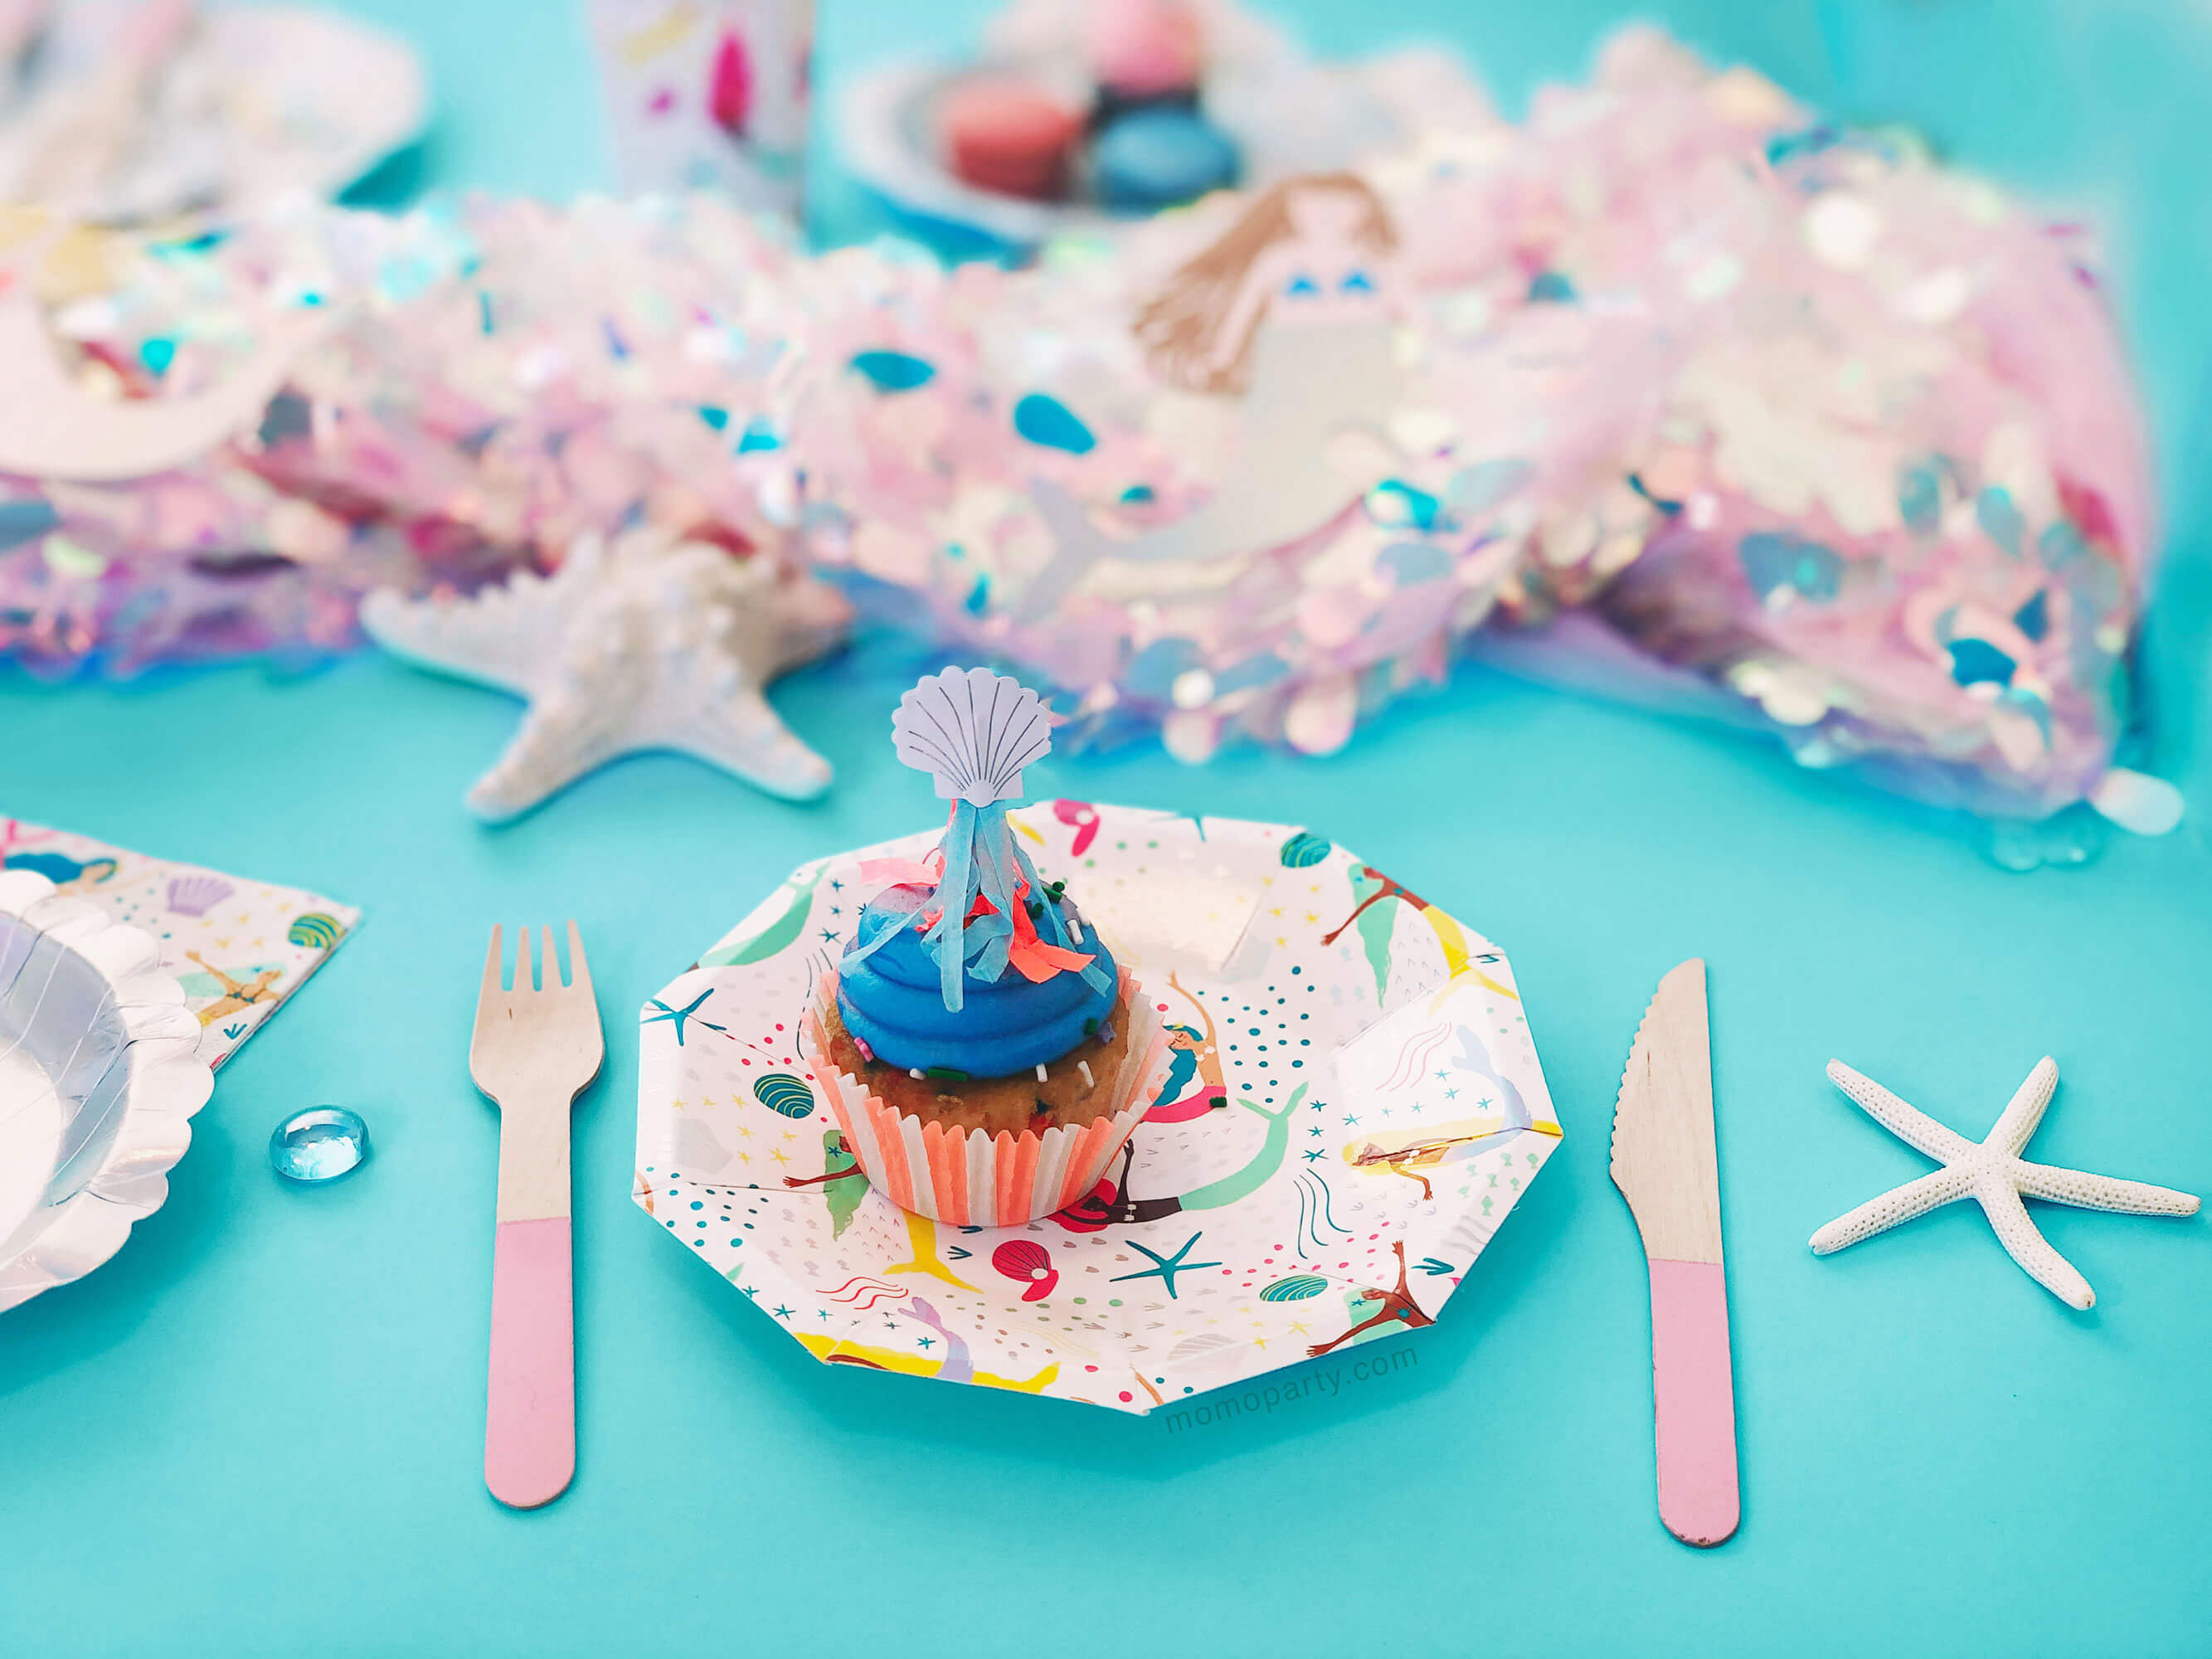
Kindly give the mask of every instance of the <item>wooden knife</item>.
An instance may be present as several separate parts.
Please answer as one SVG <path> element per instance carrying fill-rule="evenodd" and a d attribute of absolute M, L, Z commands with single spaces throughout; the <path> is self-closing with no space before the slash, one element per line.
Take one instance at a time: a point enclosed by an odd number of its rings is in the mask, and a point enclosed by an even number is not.
<path fill-rule="evenodd" d="M 1705 1547 L 1724 1541 L 1739 1525 L 1740 1504 L 1732 1381 L 1712 1102 L 1705 963 L 1693 958 L 1675 967 L 1662 981 L 1635 1036 L 1619 1094 L 1612 1137 L 1611 1174 L 1635 1217 L 1648 1261 L 1651 1296 L 1657 1487 L 1661 1520 L 1670 1532 L 1686 1543 Z"/>

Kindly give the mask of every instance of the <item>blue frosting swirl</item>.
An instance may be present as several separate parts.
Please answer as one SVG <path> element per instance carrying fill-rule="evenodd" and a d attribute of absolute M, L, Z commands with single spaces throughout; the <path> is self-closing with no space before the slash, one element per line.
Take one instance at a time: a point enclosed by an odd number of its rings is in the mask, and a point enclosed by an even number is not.
<path fill-rule="evenodd" d="M 1100 938 L 1087 929 L 1079 949 L 1091 954 L 1107 978 L 1105 988 L 1094 988 L 1079 972 L 1063 971 L 1036 982 L 1010 969 L 996 981 L 980 980 L 971 970 L 964 977 L 963 1007 L 957 1012 L 944 1008 L 939 967 L 924 942 L 918 908 L 928 900 L 927 890 L 902 886 L 886 890 L 863 908 L 854 944 L 841 965 L 836 1002 L 847 1029 L 884 1063 L 908 1070 L 951 1069 L 977 1079 L 1010 1076 L 1059 1059 L 1109 1023 L 1118 998 L 1118 969 Z M 896 933 L 857 962 L 852 957 L 888 932 Z"/>

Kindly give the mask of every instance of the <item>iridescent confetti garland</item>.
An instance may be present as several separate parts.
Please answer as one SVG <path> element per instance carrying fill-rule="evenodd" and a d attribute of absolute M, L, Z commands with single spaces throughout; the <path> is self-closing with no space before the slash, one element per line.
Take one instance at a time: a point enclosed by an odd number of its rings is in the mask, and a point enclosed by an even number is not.
<path fill-rule="evenodd" d="M 1210 410 L 1152 375 L 1131 341 L 1133 320 L 1182 260 L 1224 237 L 1244 204 L 1220 200 L 1139 231 L 1108 256 L 1063 248 L 1038 271 L 907 272 L 860 253 L 825 261 L 814 292 L 817 392 L 792 428 L 810 461 L 817 556 L 932 603 L 945 633 L 1048 674 L 1077 695 L 1072 741 L 1160 726 L 1172 752 L 1196 760 L 1238 734 L 1325 752 L 1400 689 L 1437 676 L 1471 630 L 1516 666 L 1674 708 L 1686 698 L 1776 733 L 1806 765 L 1856 769 L 1887 787 L 1992 814 L 2036 818 L 2101 788 L 2126 720 L 2125 661 L 2153 539 L 2146 446 L 2130 379 L 2076 229 L 2044 225 L 1978 180 L 1940 168 L 1901 136 L 1850 137 L 1825 127 L 1747 70 L 1713 75 L 1657 34 L 1632 32 L 1607 50 L 1594 86 L 1540 94 L 1528 125 L 1438 134 L 1395 165 L 1370 170 L 1401 231 L 1402 402 L 1389 431 L 1398 467 L 1307 540 L 1261 550 L 1233 581 L 1194 591 L 1081 588 L 1041 622 L 1024 615 L 1021 595 L 1055 553 L 1038 480 L 1137 536 L 1189 513 L 1219 473 Z"/>
<path fill-rule="evenodd" d="M 777 557 L 806 556 L 1061 688 L 1079 742 L 1156 728 L 1188 760 L 1244 736 L 1326 753 L 1399 690 L 1439 676 L 1473 630 L 1537 669 L 1665 702 L 1688 687 L 1780 736 L 1805 764 L 1859 767 L 1893 788 L 1989 812 L 2036 817 L 2100 788 L 2126 719 L 2124 664 L 2153 545 L 2148 464 L 2130 380 L 2075 233 L 2053 229 L 1898 138 L 1839 136 L 1747 70 L 1711 74 L 1661 36 L 1638 31 L 1610 46 L 1590 87 L 1540 93 L 1528 121 L 1441 131 L 1368 178 L 1400 231 L 1388 279 L 1402 380 L 1340 512 L 1290 542 L 1251 550 L 1203 585 L 1092 582 L 1034 616 L 1022 597 L 1060 550 L 1041 501 L 1071 501 L 1105 534 L 1146 534 L 1200 508 L 1234 459 L 1238 404 L 1167 386 L 1147 363 L 1132 324 L 1182 262 L 1225 234 L 1246 204 L 1222 198 L 1103 246 L 1054 248 L 1034 270 L 940 267 L 896 246 L 800 258 L 762 226 L 704 200 L 548 208 L 480 200 L 391 220 L 311 210 L 136 257 L 118 283 L 52 313 L 90 376 L 134 392 L 185 391 L 222 372 L 269 305 L 330 307 L 339 320 L 256 433 L 179 473 L 122 488 L 7 483 L 0 499 L 0 647 L 52 670 L 346 641 L 354 597 L 368 585 L 471 587 L 519 565 L 550 566 L 579 529 L 648 520 Z"/>
<path fill-rule="evenodd" d="M 792 483 L 759 410 L 783 346 L 773 281 L 791 254 L 774 232 L 712 202 L 580 203 L 568 210 L 483 198 L 394 217 L 307 207 L 184 243 L 111 246 L 105 278 L 52 307 L 57 333 L 79 352 L 80 380 L 124 395 L 186 396 L 234 367 L 275 311 L 322 308 L 334 321 L 255 430 L 176 471 L 115 486 L 0 477 L 0 649 L 51 675 L 92 666 L 127 675 L 155 661 L 343 648 L 353 643 L 355 602 L 371 586 L 471 590 L 518 568 L 552 568 L 578 532 L 651 520 L 732 549 L 787 557 L 788 535 L 769 515 Z"/>

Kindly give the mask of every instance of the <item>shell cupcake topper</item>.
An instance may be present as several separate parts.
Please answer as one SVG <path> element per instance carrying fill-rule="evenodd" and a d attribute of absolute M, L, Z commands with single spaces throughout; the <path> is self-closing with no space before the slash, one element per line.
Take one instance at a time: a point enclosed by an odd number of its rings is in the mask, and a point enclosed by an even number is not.
<path fill-rule="evenodd" d="M 905 765 L 932 774 L 939 798 L 964 801 L 979 807 L 1022 798 L 1022 768 L 1044 756 L 1050 749 L 1050 718 L 1038 696 L 1013 679 L 981 668 L 950 669 L 924 679 L 903 695 L 893 718 L 896 754 Z"/>
<path fill-rule="evenodd" d="M 1079 950 L 1055 890 L 1051 902 L 1030 903 L 1043 885 L 1008 825 L 1006 804 L 1022 797 L 1022 768 L 1049 751 L 1051 720 L 1038 696 L 1012 678 L 979 669 L 950 669 L 924 678 L 903 696 L 893 716 L 895 750 L 902 763 L 933 776 L 938 797 L 953 801 L 945 836 L 928 861 L 872 860 L 862 866 L 862 877 L 923 888 L 932 896 L 921 912 L 927 944 L 940 969 L 944 1006 L 956 1012 L 964 1006 L 964 977 L 994 983 L 1010 969 L 1036 982 L 1064 971 L 1075 971 L 1101 988 L 1111 982 L 1092 955 Z M 865 959 L 894 936 L 888 928 L 847 953 L 848 964 Z"/>

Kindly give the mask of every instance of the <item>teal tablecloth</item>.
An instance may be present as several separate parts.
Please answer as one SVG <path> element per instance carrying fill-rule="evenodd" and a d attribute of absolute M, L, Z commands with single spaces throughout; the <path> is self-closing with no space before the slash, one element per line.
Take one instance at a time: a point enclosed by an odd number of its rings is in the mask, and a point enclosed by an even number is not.
<path fill-rule="evenodd" d="M 1923 1167 L 1823 1081 L 1836 1054 L 1975 1135 L 2045 1051 L 2064 1076 L 2040 1155 L 2201 1190 L 2212 1186 L 2206 994 L 2212 944 L 2202 659 L 2211 605 L 2204 270 L 2212 234 L 2194 131 L 2212 72 L 2212 13 L 2136 0 L 1684 3 L 1648 9 L 1850 117 L 1919 122 L 1957 159 L 2104 214 L 2160 440 L 2172 553 L 2146 656 L 2166 772 L 2198 816 L 2165 842 L 2119 843 L 2088 871 L 2014 878 L 1980 862 L 1954 823 L 1800 774 L 1765 747 L 1466 672 L 1322 763 L 1245 753 L 1192 772 L 1152 751 L 1040 769 L 1044 791 L 1310 823 L 1411 880 L 1511 951 L 1567 1139 L 1436 1328 L 1383 1348 L 1418 1357 L 1386 1376 L 1201 1431 L 991 1392 L 823 1368 L 629 1203 L 636 1006 L 801 858 L 908 828 L 927 808 L 890 755 L 884 715 L 917 659 L 883 641 L 784 682 L 777 704 L 840 772 L 828 803 L 790 808 L 680 759 L 626 763 L 512 830 L 477 829 L 458 799 L 510 729 L 510 704 L 367 657 L 295 684 L 245 667 L 132 686 L 46 689 L 0 675 L 0 809 L 168 855 L 320 889 L 368 908 L 360 933 L 224 1073 L 164 1208 L 97 1274 L 0 1318 L 0 1655 L 995 1654 L 2184 1653 L 2212 1651 L 2204 1493 L 2212 1474 L 2212 1234 L 2207 1225 L 2045 1210 L 2039 1219 L 2101 1295 L 2074 1316 L 2011 1266 L 1972 1208 L 1949 1210 L 1830 1261 L 1805 1249 L 1815 1225 Z M 495 1123 L 465 1071 L 472 990 L 489 924 L 574 915 L 590 942 L 611 1034 L 608 1068 L 576 1113 L 580 1473 L 545 1512 L 502 1511 L 479 1484 Z M 1746 1504 L 1739 1537 L 1709 1556 L 1670 1541 L 1653 1516 L 1647 1308 L 1636 1234 L 1606 1175 L 1609 1109 L 1630 1035 L 1661 972 L 1689 953 L 1709 957 Z M 428 52 L 442 112 L 425 169 L 432 182 L 562 193 L 605 176 L 582 25 L 562 6 L 378 0 Z M 1607 4 L 1394 6 L 1393 33 L 1441 33 L 1476 52 L 1510 106 L 1542 76 L 1578 74 Z M 280 1188 L 263 1150 L 279 1116 L 325 1100 L 363 1111 L 379 1148 L 364 1174 L 330 1191 Z M 979 8 L 824 0 L 826 60 L 968 35 Z M 1368 41 L 1377 8 L 1301 6 L 1317 46 Z"/>

